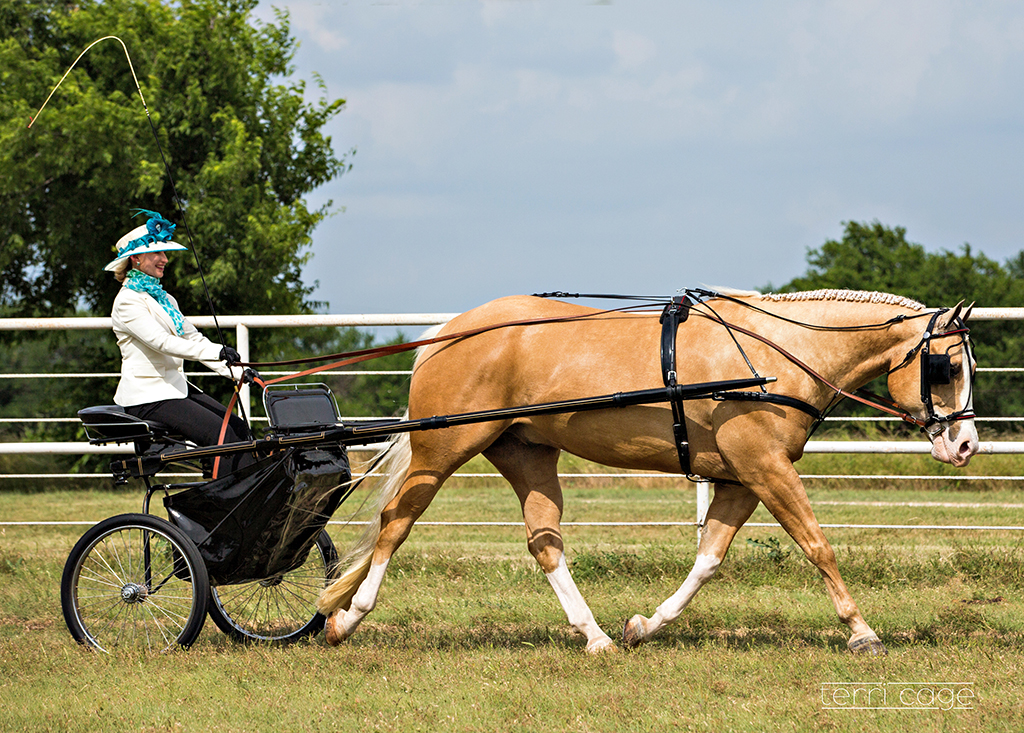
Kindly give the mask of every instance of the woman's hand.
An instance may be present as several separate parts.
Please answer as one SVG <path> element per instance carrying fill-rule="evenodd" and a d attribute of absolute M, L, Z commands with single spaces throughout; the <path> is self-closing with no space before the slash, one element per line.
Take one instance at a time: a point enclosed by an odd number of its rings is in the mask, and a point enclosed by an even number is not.
<path fill-rule="evenodd" d="M 224 345 L 219 354 L 219 359 L 226 362 L 229 366 L 241 362 L 241 358 L 238 352 L 233 347 Z"/>
<path fill-rule="evenodd" d="M 244 368 L 241 379 L 243 384 L 257 383 L 261 385 L 263 384 L 260 374 L 255 369 L 249 368 Z"/>

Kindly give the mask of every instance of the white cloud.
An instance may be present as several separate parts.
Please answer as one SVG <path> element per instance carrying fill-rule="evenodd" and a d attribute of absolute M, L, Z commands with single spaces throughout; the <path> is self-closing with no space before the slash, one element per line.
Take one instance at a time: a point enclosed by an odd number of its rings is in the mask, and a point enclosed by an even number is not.
<path fill-rule="evenodd" d="M 281 3 L 261 4 L 253 15 L 267 22 L 274 22 L 275 18 L 272 11 L 273 6 L 287 9 L 293 33 L 309 44 L 315 45 L 320 51 L 331 53 L 341 51 L 351 43 L 348 38 L 330 27 L 330 19 L 335 13 L 336 9 L 333 4 L 314 0 L 297 0 L 292 2 Z"/>
<path fill-rule="evenodd" d="M 280 2 L 292 9 L 293 29 L 304 43 L 297 57 L 301 76 L 316 69 L 349 105 L 330 129 L 339 150 L 359 149 L 354 168 L 328 194 L 349 212 L 330 220 L 331 241 L 362 252 L 383 246 L 393 260 L 410 263 L 376 288 L 414 298 L 419 280 L 438 281 L 416 265 L 426 257 L 473 255 L 448 268 L 446 298 L 512 287 L 582 287 L 589 282 L 633 284 L 645 290 L 691 285 L 700 280 L 745 287 L 784 282 L 798 273 L 805 249 L 842 234 L 840 221 L 881 219 L 885 224 L 909 226 L 908 236 L 927 245 L 954 246 L 967 239 L 998 260 L 1024 247 L 1024 216 L 1014 197 L 1019 175 L 1013 164 L 1024 150 L 1020 89 L 1024 80 L 1024 5 L 986 0 L 794 0 L 784 3 L 646 0 L 595 7 L 586 0 L 563 2 L 410 0 L 382 8 L 372 0 L 336 3 Z M 627 241 L 651 261 L 678 263 L 679 273 L 616 258 Z M 457 309 L 473 303 L 442 301 L 435 286 L 419 299 L 420 309 Z M 347 291 L 327 299 L 347 302 L 357 295 Z M 537 281 L 547 271 L 554 285 Z"/>
<path fill-rule="evenodd" d="M 630 31 L 616 30 L 613 34 L 612 47 L 619 64 L 626 69 L 636 69 L 642 67 L 657 54 L 657 44 L 646 36 Z"/>
<path fill-rule="evenodd" d="M 549 104 L 559 104 L 564 86 L 558 75 L 546 71 L 533 69 L 520 69 L 513 73 L 516 80 L 516 101 L 522 104 L 532 104 L 536 103 Z"/>

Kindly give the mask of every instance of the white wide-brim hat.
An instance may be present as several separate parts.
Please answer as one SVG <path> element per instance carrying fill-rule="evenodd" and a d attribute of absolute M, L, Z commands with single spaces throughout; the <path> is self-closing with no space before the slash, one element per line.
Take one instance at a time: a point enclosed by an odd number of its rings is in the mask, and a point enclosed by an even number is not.
<path fill-rule="evenodd" d="M 186 250 L 188 248 L 169 239 L 175 227 L 155 212 L 138 210 L 151 216 L 147 223 L 132 230 L 119 239 L 116 245 L 118 256 L 104 267 L 104 271 L 112 271 L 127 258 L 133 255 L 163 251 Z"/>

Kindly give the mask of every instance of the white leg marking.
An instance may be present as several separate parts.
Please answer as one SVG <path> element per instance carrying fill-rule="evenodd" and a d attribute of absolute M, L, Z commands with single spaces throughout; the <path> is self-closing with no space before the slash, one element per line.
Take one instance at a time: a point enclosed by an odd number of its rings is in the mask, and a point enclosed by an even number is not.
<path fill-rule="evenodd" d="M 572 627 L 587 637 L 587 652 L 597 652 L 615 645 L 609 636 L 601 630 L 573 580 L 562 555 L 559 559 L 558 567 L 546 576 L 563 608 Z"/>
<path fill-rule="evenodd" d="M 378 595 L 389 561 L 385 559 L 383 563 L 371 566 L 367 576 L 360 585 L 352 600 L 348 610 L 338 611 L 338 617 L 336 624 L 342 639 L 348 638 L 354 631 L 363 618 L 374 609 Z"/>
<path fill-rule="evenodd" d="M 646 635 L 648 639 L 661 628 L 677 618 L 687 606 L 700 589 L 716 573 L 721 561 L 716 557 L 710 555 L 698 554 L 693 567 L 686 579 L 677 592 L 663 602 L 656 610 L 655 614 L 646 624 Z"/>

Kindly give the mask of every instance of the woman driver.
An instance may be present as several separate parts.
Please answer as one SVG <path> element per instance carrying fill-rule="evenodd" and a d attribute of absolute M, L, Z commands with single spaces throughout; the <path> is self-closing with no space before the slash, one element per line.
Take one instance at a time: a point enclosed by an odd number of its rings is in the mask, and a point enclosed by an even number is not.
<path fill-rule="evenodd" d="M 117 242 L 117 257 L 103 269 L 113 272 L 122 286 L 114 301 L 112 313 L 113 328 L 122 356 L 121 377 L 113 400 L 130 415 L 163 423 L 198 445 L 218 445 L 226 408 L 187 381 L 183 369 L 183 359 L 199 361 L 223 376 L 236 380 L 241 377 L 241 368 L 227 366 L 241 359 L 233 348 L 213 343 L 200 333 L 182 314 L 175 299 L 163 289 L 160 283 L 168 260 L 167 251 L 188 249 L 170 239 L 176 226 L 154 211 L 137 210 L 149 217 L 146 224 L 132 230 Z M 247 424 L 233 413 L 228 422 L 223 443 L 251 440 Z M 223 456 L 222 475 L 254 462 L 250 453 Z"/>

